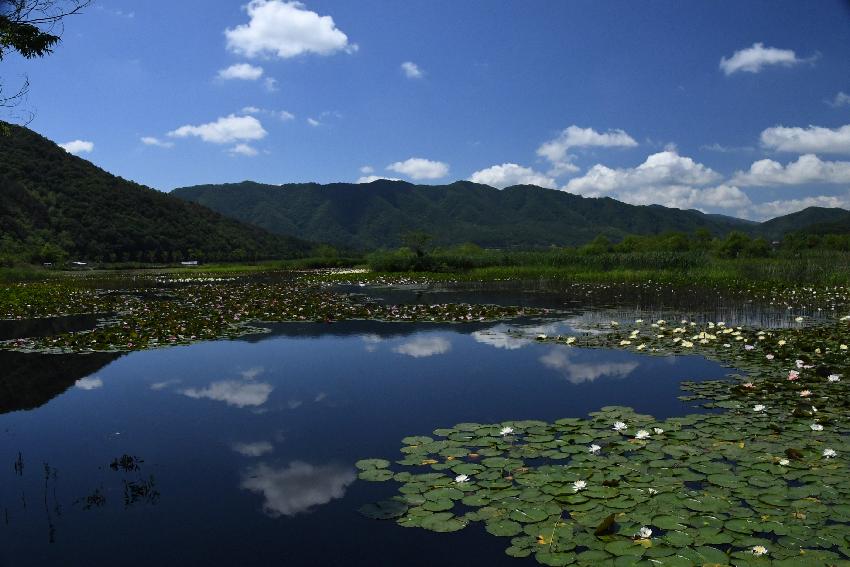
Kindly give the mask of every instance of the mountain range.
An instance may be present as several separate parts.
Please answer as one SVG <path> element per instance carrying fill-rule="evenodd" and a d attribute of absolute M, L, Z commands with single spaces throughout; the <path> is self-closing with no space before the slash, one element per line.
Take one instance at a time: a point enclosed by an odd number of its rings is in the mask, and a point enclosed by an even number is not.
<path fill-rule="evenodd" d="M 813 208 L 762 223 L 697 211 L 668 208 L 658 205 L 631 205 L 609 198 L 586 198 L 574 194 L 527 185 L 512 186 L 501 190 L 467 181 L 460 181 L 447 185 L 416 185 L 401 181 L 378 180 L 367 184 L 338 183 L 323 185 L 313 183 L 276 185 L 264 185 L 248 181 L 234 184 L 195 186 L 175 189 L 171 195 L 208 207 L 232 218 L 264 228 L 272 232 L 364 250 L 398 246 L 404 233 L 415 230 L 433 235 L 435 245 L 448 245 L 472 242 L 484 247 L 517 248 L 583 244 L 602 234 L 615 241 L 629 234 L 647 235 L 673 231 L 692 232 L 701 227 L 718 236 L 734 230 L 769 238 L 780 238 L 784 233 L 823 223 L 850 222 L 850 210 Z"/>
<path fill-rule="evenodd" d="M 692 232 L 701 227 L 719 236 L 735 230 L 772 239 L 797 231 L 819 234 L 850 232 L 850 211 L 814 207 L 762 223 L 657 205 L 637 206 L 606 198 L 590 198 L 529 185 L 521 185 L 500 189 L 463 180 L 447 185 L 417 185 L 401 181 L 379 180 L 366 184 L 343 183 L 267 185 L 251 182 L 178 188 L 169 194 L 117 177 L 70 153 L 30 129 L 0 122 L 0 262 L 82 259 L 107 261 L 250 260 L 304 256 L 315 243 L 329 243 L 352 251 L 397 247 L 409 231 L 425 231 L 437 246 L 471 242 L 484 247 L 525 248 L 583 244 L 602 234 L 615 241 L 629 234 L 647 235 L 673 231 Z"/>

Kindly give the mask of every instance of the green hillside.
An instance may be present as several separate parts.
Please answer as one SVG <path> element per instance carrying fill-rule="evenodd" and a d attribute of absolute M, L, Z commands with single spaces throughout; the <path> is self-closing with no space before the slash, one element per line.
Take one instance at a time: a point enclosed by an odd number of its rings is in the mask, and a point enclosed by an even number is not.
<path fill-rule="evenodd" d="M 206 185 L 175 189 L 171 195 L 206 206 L 228 216 L 282 234 L 291 234 L 302 238 L 362 249 L 398 246 L 402 234 L 414 230 L 424 231 L 434 236 L 434 244 L 445 245 L 472 242 L 484 247 L 535 247 L 582 244 L 601 234 L 617 240 L 628 234 L 654 234 L 670 231 L 691 232 L 702 227 L 718 235 L 733 230 L 753 231 L 754 223 L 687 210 L 670 209 L 660 206 L 633 206 L 609 198 L 593 199 L 533 186 L 514 186 L 502 190 L 465 181 L 439 186 L 414 185 L 406 182 L 380 180 L 367 184 L 291 184 L 276 186 L 247 182 L 223 185 Z"/>
<path fill-rule="evenodd" d="M 760 233 L 769 238 L 780 238 L 787 233 L 802 232 L 817 234 L 841 234 L 850 232 L 850 211 L 838 208 L 809 207 L 807 209 L 772 219 L 761 224 L 759 228 Z"/>
<path fill-rule="evenodd" d="M 50 141 L 26 128 L 0 122 L 6 133 L 0 135 L 0 259 L 21 261 L 54 261 L 63 258 L 96 261 L 171 261 L 190 258 L 205 260 L 230 260 L 280 258 L 298 255 L 307 248 L 306 243 L 290 237 L 270 234 L 264 230 L 228 219 L 206 208 L 112 175 L 84 160 L 68 153 Z"/>

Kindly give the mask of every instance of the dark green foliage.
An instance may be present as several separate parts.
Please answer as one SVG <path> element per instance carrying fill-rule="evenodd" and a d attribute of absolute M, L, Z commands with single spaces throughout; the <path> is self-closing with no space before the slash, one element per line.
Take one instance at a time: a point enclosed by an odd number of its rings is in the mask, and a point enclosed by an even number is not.
<path fill-rule="evenodd" d="M 61 262 L 67 259 L 108 262 L 174 262 L 186 259 L 210 261 L 239 261 L 298 256 L 307 249 L 307 244 L 292 238 L 273 235 L 261 229 L 227 219 L 199 205 L 191 204 L 150 188 L 114 176 L 77 157 L 72 156 L 48 140 L 25 128 L 8 125 L 10 135 L 0 137 L 0 264 L 31 262 Z"/>
<path fill-rule="evenodd" d="M 760 233 L 770 239 L 780 239 L 786 234 L 800 231 L 817 234 L 842 234 L 850 233 L 850 211 L 836 208 L 810 207 L 801 211 L 772 219 L 761 224 Z"/>
<path fill-rule="evenodd" d="M 401 246 L 403 235 L 416 231 L 433 235 L 433 246 L 455 245 L 470 242 L 483 247 L 526 248 L 585 244 L 601 234 L 615 242 L 630 234 L 659 234 L 671 230 L 687 232 L 703 228 L 711 234 L 723 234 L 739 227 L 748 231 L 753 223 L 690 211 L 653 206 L 633 206 L 609 198 L 593 199 L 532 186 L 515 186 L 502 190 L 465 181 L 442 186 L 428 186 L 383 180 L 367 184 L 291 184 L 275 186 L 247 182 L 223 185 L 208 185 L 176 189 L 171 193 L 181 198 L 207 206 L 223 214 L 276 232 L 363 250 Z"/>

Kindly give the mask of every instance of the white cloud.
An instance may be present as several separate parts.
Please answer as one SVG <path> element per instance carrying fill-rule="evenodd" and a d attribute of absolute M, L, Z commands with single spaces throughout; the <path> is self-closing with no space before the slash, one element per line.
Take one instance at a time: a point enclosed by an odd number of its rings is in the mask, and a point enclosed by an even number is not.
<path fill-rule="evenodd" d="M 245 7 L 250 19 L 248 23 L 225 31 L 228 49 L 234 52 L 248 57 L 269 56 L 276 56 L 280 58 L 289 58 L 308 53 L 328 55 L 338 51 L 354 52 L 357 48 L 356 44 L 350 44 L 347 35 L 337 28 L 333 18 L 329 16 L 321 16 L 315 12 L 306 9 L 301 2 L 276 0 L 252 0 Z"/>
<path fill-rule="evenodd" d="M 628 362 L 616 363 L 612 362 L 602 363 L 582 363 L 572 361 L 570 352 L 562 348 L 555 348 L 539 358 L 540 362 L 545 366 L 559 372 L 570 382 L 574 384 L 580 384 L 586 382 L 592 382 L 600 377 L 625 378 L 639 366 L 637 362 Z"/>
<path fill-rule="evenodd" d="M 722 58 L 719 65 L 720 69 L 728 76 L 737 72 L 759 73 L 764 67 L 775 65 L 789 67 L 813 60 L 798 58 L 793 50 L 764 47 L 763 43 L 754 43 L 753 46 L 737 51 L 728 59 Z"/>
<path fill-rule="evenodd" d="M 415 358 L 427 357 L 444 354 L 450 351 L 452 347 L 451 343 L 443 337 L 418 337 L 392 348 L 394 352 Z"/>
<path fill-rule="evenodd" d="M 502 189 L 514 185 L 535 185 L 552 189 L 556 188 L 556 183 L 554 179 L 532 169 L 512 163 L 507 163 L 499 165 L 495 165 L 485 169 L 474 172 L 469 179 L 474 182 L 488 185 Z"/>
<path fill-rule="evenodd" d="M 217 76 L 223 80 L 257 80 L 262 77 L 264 71 L 262 67 L 256 66 L 246 63 L 239 63 L 220 70 Z"/>
<path fill-rule="evenodd" d="M 360 172 L 365 175 L 367 175 L 371 174 L 375 171 L 373 167 L 368 165 L 367 165 L 360 167 Z"/>
<path fill-rule="evenodd" d="M 714 152 L 723 153 L 731 153 L 750 152 L 754 151 L 754 148 L 750 146 L 724 146 L 716 142 L 709 145 L 704 145 L 700 146 L 700 149 Z"/>
<path fill-rule="evenodd" d="M 252 157 L 258 155 L 259 151 L 247 144 L 241 143 L 229 149 L 228 152 L 231 156 L 239 156 Z"/>
<path fill-rule="evenodd" d="M 544 142 L 537 150 L 537 155 L 546 159 L 553 165 L 549 175 L 556 176 L 576 172 L 579 168 L 572 163 L 573 156 L 568 153 L 571 148 L 582 147 L 634 147 L 638 145 L 636 141 L 624 131 L 620 129 L 611 130 L 601 133 L 596 131 L 592 128 L 583 128 L 572 125 L 565 129 L 554 139 Z"/>
<path fill-rule="evenodd" d="M 567 191 L 588 197 L 611 197 L 627 203 L 639 205 L 658 204 L 670 207 L 686 209 L 692 208 L 703 209 L 717 208 L 726 209 L 738 209 L 750 205 L 750 200 L 738 187 L 724 184 L 708 187 L 706 186 L 720 182 L 723 176 L 688 157 L 684 157 L 670 150 L 650 155 L 642 164 L 634 168 L 613 169 L 600 164 L 593 166 L 584 176 L 572 179 L 562 188 Z"/>
<path fill-rule="evenodd" d="M 754 205 L 750 208 L 749 217 L 758 220 L 763 220 L 796 212 L 812 206 L 831 208 L 839 208 L 850 209 L 850 194 L 840 196 L 815 196 L 796 199 L 771 201 Z"/>
<path fill-rule="evenodd" d="M 209 399 L 217 401 L 223 401 L 230 405 L 238 407 L 257 406 L 264 404 L 273 390 L 273 386 L 267 383 L 228 381 L 211 382 L 208 387 L 201 389 L 190 388 L 182 391 L 182 394 L 195 399 Z"/>
<path fill-rule="evenodd" d="M 232 114 L 226 117 L 220 118 L 214 122 L 204 124 L 196 126 L 190 125 L 184 125 L 166 135 L 172 137 L 183 138 L 191 136 L 196 136 L 207 142 L 221 144 L 247 140 L 258 140 L 264 138 L 267 134 L 259 120 L 252 116 L 237 116 Z"/>
<path fill-rule="evenodd" d="M 269 441 L 260 441 L 256 442 L 236 442 L 231 445 L 232 450 L 246 457 L 259 457 L 265 455 L 274 451 L 274 446 Z"/>
<path fill-rule="evenodd" d="M 244 114 L 257 114 L 263 111 L 259 108 L 254 106 L 246 106 L 241 109 L 241 113 Z"/>
<path fill-rule="evenodd" d="M 309 125 L 313 127 L 317 127 L 321 125 L 321 122 L 309 116 L 306 120 Z"/>
<path fill-rule="evenodd" d="M 253 380 L 265 373 L 265 367 L 261 366 L 256 366 L 240 372 L 241 377 L 246 380 Z"/>
<path fill-rule="evenodd" d="M 158 138 L 149 136 L 145 136 L 140 139 L 143 144 L 149 146 L 153 146 L 163 148 L 170 148 L 174 146 L 173 142 L 165 141 Z"/>
<path fill-rule="evenodd" d="M 60 144 L 58 145 L 69 153 L 76 155 L 83 153 L 91 153 L 94 148 L 94 143 L 90 141 L 86 141 L 77 139 L 66 143 Z"/>
<path fill-rule="evenodd" d="M 748 172 L 737 171 L 731 182 L 738 185 L 747 186 L 793 185 L 809 183 L 850 183 L 850 162 L 832 161 L 823 161 L 814 154 L 806 154 L 799 157 L 796 162 L 791 162 L 784 166 L 779 162 L 769 159 L 760 160 L 753 163 Z"/>
<path fill-rule="evenodd" d="M 366 176 L 362 176 L 357 179 L 356 183 L 360 184 L 369 183 L 379 180 L 397 181 L 401 181 L 400 179 L 391 177 L 385 177 L 377 175 L 368 175 Z"/>
<path fill-rule="evenodd" d="M 836 108 L 844 106 L 850 106 L 850 96 L 842 91 L 839 91 L 832 100 L 825 101 L 831 106 Z"/>
<path fill-rule="evenodd" d="M 295 115 L 292 113 L 285 110 L 280 110 L 277 114 L 279 118 L 283 121 L 289 121 L 295 119 Z"/>
<path fill-rule="evenodd" d="M 100 378 L 92 377 L 88 377 L 77 380 L 75 383 L 75 387 L 84 390 L 92 390 L 100 388 L 103 386 L 103 382 Z"/>
<path fill-rule="evenodd" d="M 410 61 L 406 61 L 401 64 L 401 69 L 407 78 L 414 79 L 418 79 L 423 77 L 424 73 L 418 66 L 418 65 Z"/>
<path fill-rule="evenodd" d="M 777 126 L 766 129 L 760 134 L 760 139 L 763 146 L 780 151 L 799 153 L 825 153 L 850 154 L 850 124 L 833 129 L 815 126 L 810 126 L 806 128 Z"/>
<path fill-rule="evenodd" d="M 159 391 L 181 382 L 181 380 L 177 379 L 168 380 L 159 382 L 152 383 L 150 386 L 150 390 Z"/>
<path fill-rule="evenodd" d="M 276 468 L 262 463 L 257 466 L 246 469 L 242 476 L 240 488 L 264 495 L 263 512 L 271 517 L 291 516 L 308 511 L 312 508 L 343 497 L 347 488 L 357 478 L 353 469 L 334 465 L 315 466 L 307 463 L 295 461 L 285 468 Z"/>
<path fill-rule="evenodd" d="M 277 86 L 277 79 L 270 77 L 266 77 L 263 83 L 266 90 L 271 93 L 277 92 L 279 90 Z"/>
<path fill-rule="evenodd" d="M 444 177 L 449 174 L 449 165 L 443 162 L 414 157 L 401 162 L 396 162 L 389 165 L 386 169 L 398 173 L 405 175 L 415 180 L 426 179 L 436 179 Z"/>

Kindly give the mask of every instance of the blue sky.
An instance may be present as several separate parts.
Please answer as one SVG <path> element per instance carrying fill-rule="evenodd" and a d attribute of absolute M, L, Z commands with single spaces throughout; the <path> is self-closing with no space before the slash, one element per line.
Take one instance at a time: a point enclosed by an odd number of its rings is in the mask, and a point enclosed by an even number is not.
<path fill-rule="evenodd" d="M 696 2 L 504 1 L 346 1 L 218 0 L 144 1 L 98 0 L 82 14 L 66 21 L 62 44 L 47 59 L 27 61 L 13 56 L 0 63 L 0 77 L 9 91 L 28 75 L 32 88 L 26 107 L 36 113 L 30 127 L 112 173 L 164 190 L 186 185 L 254 180 L 268 183 L 357 181 L 379 176 L 433 184 L 468 178 L 500 187 L 525 181 L 589 196 L 609 196 L 637 204 L 655 203 L 760 219 L 815 205 L 850 207 L 850 7 L 846 2 L 714 1 Z"/>

